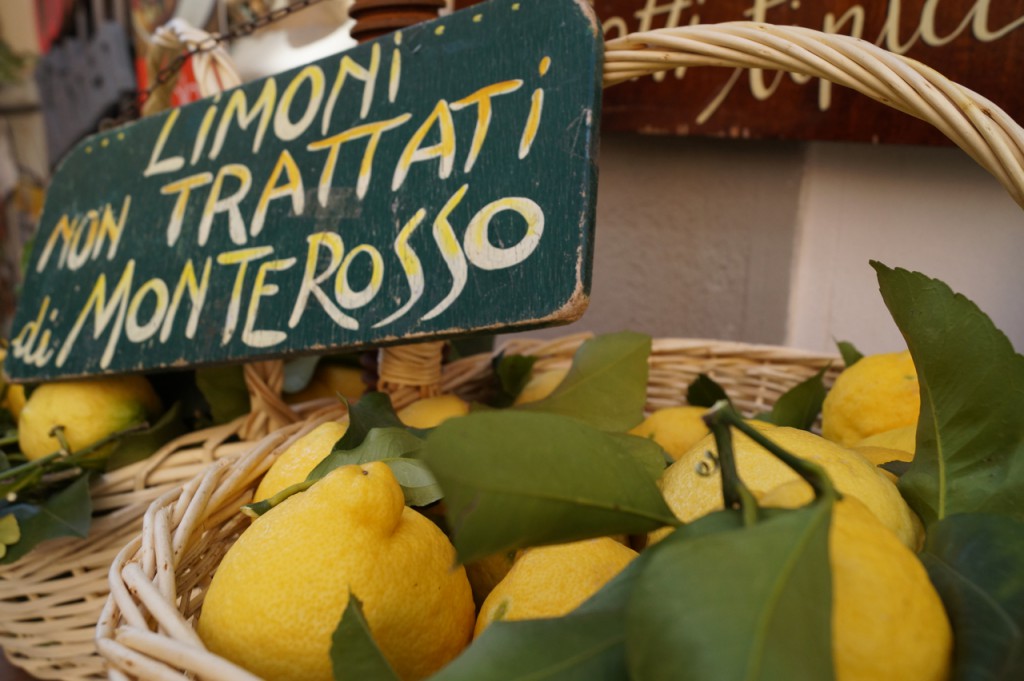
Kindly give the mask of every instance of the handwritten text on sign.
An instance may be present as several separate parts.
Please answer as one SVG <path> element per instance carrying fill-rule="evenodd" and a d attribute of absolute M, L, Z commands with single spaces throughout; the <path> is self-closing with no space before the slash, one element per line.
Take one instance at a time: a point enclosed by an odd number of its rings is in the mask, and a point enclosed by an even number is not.
<path fill-rule="evenodd" d="M 594 149 L 600 94 L 600 29 L 585 3 L 568 0 L 496 0 L 291 71 L 87 140 L 70 154 L 53 179 L 18 313 L 6 372 L 17 381 L 250 359 L 492 329 L 570 321 L 582 313 L 588 293 L 595 188 Z"/>

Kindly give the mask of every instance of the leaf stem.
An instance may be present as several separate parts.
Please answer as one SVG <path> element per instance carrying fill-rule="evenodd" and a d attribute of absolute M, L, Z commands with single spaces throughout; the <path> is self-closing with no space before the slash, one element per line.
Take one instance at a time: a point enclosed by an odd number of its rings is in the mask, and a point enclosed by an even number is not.
<path fill-rule="evenodd" d="M 710 416 L 719 418 L 749 437 L 792 469 L 813 488 L 816 500 L 821 498 L 828 497 L 834 500 L 842 497 L 823 468 L 815 463 L 799 457 L 782 448 L 768 437 L 745 421 L 732 407 L 726 409 L 722 409 Z"/>
<path fill-rule="evenodd" d="M 104 437 L 73 453 L 65 449 L 67 443 L 63 435 L 63 428 L 59 426 L 54 429 L 54 435 L 61 444 L 61 449 L 39 458 L 0 472 L 0 480 L 6 480 L 38 468 L 42 468 L 52 463 L 65 467 L 74 467 L 83 459 L 109 443 L 127 435 L 144 430 L 149 427 L 148 422 L 140 422 Z"/>
<path fill-rule="evenodd" d="M 750 527 L 758 522 L 758 506 L 754 496 L 739 476 L 735 460 L 730 427 L 743 420 L 727 400 L 718 400 L 704 417 L 705 422 L 713 434 L 716 442 L 721 473 L 722 490 L 725 507 L 741 511 L 744 526 Z"/>

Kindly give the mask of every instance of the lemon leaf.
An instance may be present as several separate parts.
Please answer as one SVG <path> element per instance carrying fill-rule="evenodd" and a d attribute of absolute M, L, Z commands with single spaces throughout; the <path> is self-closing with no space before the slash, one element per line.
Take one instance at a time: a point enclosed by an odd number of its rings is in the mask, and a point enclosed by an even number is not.
<path fill-rule="evenodd" d="M 819 415 L 827 392 L 823 380 L 828 367 L 825 367 L 810 378 L 794 386 L 781 395 L 773 406 L 770 412 L 761 419 L 779 426 L 786 426 L 805 430 L 809 430 Z"/>
<path fill-rule="evenodd" d="M 448 666 L 432 677 L 429 681 L 514 681 L 524 679 L 535 681 L 553 680 L 562 681 L 620 681 L 626 678 L 626 668 L 623 627 L 619 613 L 597 612 L 571 615 L 546 620 L 497 621 L 489 625 L 478 639 Z"/>
<path fill-rule="evenodd" d="M 439 500 L 443 497 L 440 487 L 426 464 L 419 460 L 406 458 L 386 458 L 382 460 L 391 470 L 402 489 L 406 505 L 417 507 L 425 506 Z"/>
<path fill-rule="evenodd" d="M 918 273 L 871 262 L 878 276 L 882 296 L 893 318 L 905 338 L 919 377 L 921 400 L 914 461 L 900 479 L 899 489 L 927 526 L 949 515 L 974 512 L 993 513 L 1024 520 L 1024 449 L 1024 356 L 1017 354 L 1008 339 L 978 306 L 940 281 Z"/>
<path fill-rule="evenodd" d="M 626 431 L 643 421 L 648 373 L 648 360 L 651 350 L 651 337 L 629 331 L 598 336 L 583 343 L 575 353 L 572 365 L 566 377 L 550 395 L 543 399 L 515 407 L 521 411 L 537 412 L 541 411 L 574 417 L 602 430 L 613 431 Z"/>
<path fill-rule="evenodd" d="M 1024 679 L 1024 524 L 1009 518 L 985 514 L 959 514 L 935 523 L 929 530 L 925 548 L 920 556 L 943 601 L 954 630 L 954 679 Z"/>
<path fill-rule="evenodd" d="M 356 596 L 350 592 L 347 606 L 333 634 L 330 653 L 335 681 L 399 681 L 399 678 L 380 650 L 373 638 L 363 612 L 362 604 Z"/>
<path fill-rule="evenodd" d="M 724 389 L 706 374 L 701 373 L 690 384 L 687 389 L 687 403 L 693 406 L 711 407 L 720 401 L 729 399 Z"/>
<path fill-rule="evenodd" d="M 475 413 L 445 422 L 427 435 L 422 456 L 445 494 L 446 516 L 460 562 L 470 562 L 494 553 L 543 544 L 558 543 L 617 533 L 642 533 L 676 522 L 647 468 L 630 452 L 630 442 L 644 439 L 616 437 L 574 419 L 553 414 L 508 410 Z"/>
<path fill-rule="evenodd" d="M 345 465 L 360 464 L 392 458 L 398 458 L 417 455 L 422 447 L 422 440 L 403 427 L 371 427 L 359 442 L 350 449 L 343 449 L 336 445 L 334 450 L 309 473 L 306 480 L 318 480 L 337 468 Z"/>
<path fill-rule="evenodd" d="M 19 559 L 40 543 L 49 539 L 66 536 L 86 537 L 91 525 L 92 506 L 88 476 L 82 475 L 76 479 L 66 488 L 51 496 L 42 504 L 19 503 L 8 506 L 3 512 L 16 516 L 21 532 L 21 539 L 10 547 L 5 556 L 0 560 L 0 564 L 9 564 Z"/>
<path fill-rule="evenodd" d="M 489 406 L 500 408 L 507 407 L 513 404 L 515 400 L 529 381 L 533 366 L 537 360 L 535 356 L 519 355 L 507 355 L 501 354 L 492 361 L 493 374 L 497 384 L 493 389 L 493 393 L 484 402 Z"/>
<path fill-rule="evenodd" d="M 202 367 L 195 370 L 195 383 L 210 409 L 212 419 L 215 424 L 226 423 L 249 412 L 250 408 L 249 392 L 245 383 L 243 366 L 239 365 L 218 367 Z"/>
<path fill-rule="evenodd" d="M 855 347 L 853 343 L 846 341 L 837 341 L 836 345 L 846 367 L 850 367 L 858 361 L 863 358 L 863 354 Z"/>
<path fill-rule="evenodd" d="M 631 679 L 681 679 L 823 681 L 834 678 L 831 650 L 831 580 L 827 542 L 832 503 L 830 499 L 794 511 L 764 512 L 758 523 L 745 528 L 739 511 L 719 511 L 678 529 L 646 552 L 651 554 L 636 577 L 626 611 L 626 641 Z"/>

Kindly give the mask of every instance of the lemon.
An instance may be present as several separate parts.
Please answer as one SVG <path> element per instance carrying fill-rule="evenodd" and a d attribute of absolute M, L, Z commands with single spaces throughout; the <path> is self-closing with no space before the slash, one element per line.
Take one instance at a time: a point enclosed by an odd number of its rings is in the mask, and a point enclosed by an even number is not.
<path fill-rule="evenodd" d="M 632 434 L 653 439 L 675 460 L 692 447 L 695 443 L 708 434 L 709 430 L 701 417 L 707 412 L 706 408 L 694 406 L 679 406 L 656 410 L 640 424 L 628 432 Z"/>
<path fill-rule="evenodd" d="M 825 437 L 845 446 L 850 446 L 872 435 L 904 426 L 916 426 L 920 407 L 919 381 L 909 350 L 901 352 L 871 355 L 864 357 L 840 373 L 832 387 L 826 395 L 822 408 L 822 432 Z"/>
<path fill-rule="evenodd" d="M 253 502 L 264 500 L 293 485 L 304 481 L 312 470 L 328 455 L 347 430 L 348 422 L 328 421 L 318 426 L 291 444 L 274 462 L 260 483 L 255 493 Z"/>
<path fill-rule="evenodd" d="M 62 425 L 70 449 L 74 452 L 116 432 L 143 421 L 155 422 L 162 410 L 159 398 L 146 378 L 139 375 L 126 375 L 42 384 L 32 392 L 20 414 L 18 430 L 21 450 L 29 460 L 34 460 L 59 450 L 60 444 L 50 433 L 55 426 Z M 103 456 L 115 448 L 113 443 L 95 451 L 94 456 Z"/>
<path fill-rule="evenodd" d="M 435 427 L 450 418 L 467 414 L 469 410 L 469 404 L 454 394 L 444 394 L 418 400 L 399 410 L 397 414 L 402 423 L 410 427 L 423 429 Z"/>
<path fill-rule="evenodd" d="M 304 492 L 290 497 L 254 521 L 224 555 L 206 595 L 196 630 L 209 650 L 269 681 L 330 681 L 334 678 L 329 654 L 332 636 L 347 605 L 350 591 L 361 601 L 372 636 L 400 678 L 406 681 L 426 678 L 451 660 L 469 643 L 474 623 L 474 603 L 464 569 L 456 566 L 453 546 L 437 526 L 404 504 L 403 492 L 386 464 L 374 462 L 337 468 Z"/>
<path fill-rule="evenodd" d="M 833 594 L 832 630 L 835 677 L 837 681 L 944 681 L 949 677 L 953 643 L 951 626 L 939 596 L 919 559 L 862 504 L 855 497 L 847 496 L 835 504 L 830 528 L 829 547 Z M 766 506 L 795 507 L 809 501 L 811 494 L 805 486 L 788 483 L 765 494 L 761 501 Z"/>
<path fill-rule="evenodd" d="M 17 421 L 26 400 L 25 391 L 23 386 L 19 384 L 7 383 L 0 378 L 0 390 L 5 390 L 2 401 L 0 401 L 0 408 L 7 409 Z M 6 358 L 6 348 L 0 346 L 0 366 Z"/>
<path fill-rule="evenodd" d="M 290 404 L 295 404 L 321 398 L 337 398 L 339 394 L 350 402 L 355 401 L 366 392 L 367 387 L 362 377 L 362 369 L 341 364 L 320 361 L 317 366 L 312 377 L 306 387 L 297 392 L 284 395 L 285 401 Z"/>
<path fill-rule="evenodd" d="M 486 598 L 494 588 L 508 573 L 514 563 L 515 551 L 495 553 L 465 565 L 466 571 L 474 596 L 474 600 L 478 607 L 484 603 Z"/>
<path fill-rule="evenodd" d="M 754 427 L 787 451 L 822 466 L 840 492 L 857 498 L 864 504 L 909 547 L 916 547 L 920 540 L 913 513 L 892 481 L 860 454 L 807 431 L 752 421 Z M 707 456 L 707 452 L 718 452 L 713 437 L 709 435 L 667 468 L 659 481 L 659 486 L 669 506 L 680 520 L 688 522 L 723 507 L 720 472 Z M 807 486 L 792 469 L 748 437 L 734 430 L 733 441 L 737 469 L 742 480 L 756 496 L 790 480 L 800 480 L 800 484 Z M 657 533 L 655 539 L 665 534 L 663 529 Z"/>
<path fill-rule="evenodd" d="M 570 367 L 565 367 L 534 372 L 513 403 L 519 405 L 541 400 L 550 395 L 561 383 L 569 372 Z"/>
<path fill-rule="evenodd" d="M 478 636 L 495 620 L 515 620 L 557 617 L 569 613 L 589 598 L 623 569 L 637 556 L 636 552 L 611 538 L 603 537 L 582 541 L 525 549 L 519 553 L 507 575 L 494 588 L 484 602 L 477 617 L 474 636 Z"/>
<path fill-rule="evenodd" d="M 911 461 L 916 448 L 916 435 L 917 425 L 915 424 L 895 428 L 871 435 L 857 442 L 856 447 L 876 447 L 899 450 L 910 454 L 910 458 L 902 460 Z"/>

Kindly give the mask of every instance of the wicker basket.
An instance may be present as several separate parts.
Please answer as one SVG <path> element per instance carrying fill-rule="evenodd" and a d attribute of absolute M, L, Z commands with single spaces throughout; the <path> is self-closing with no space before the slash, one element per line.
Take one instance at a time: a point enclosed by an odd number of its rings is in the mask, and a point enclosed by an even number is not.
<path fill-rule="evenodd" d="M 148 459 L 101 476 L 91 487 L 95 518 L 86 539 L 69 537 L 47 541 L 13 564 L 0 566 L 0 644 L 10 661 L 38 678 L 68 681 L 105 678 L 105 666 L 94 645 L 94 628 L 108 593 L 107 568 L 123 546 L 141 531 L 143 514 L 155 499 L 189 481 L 219 459 L 236 456 L 252 448 L 251 442 L 302 418 L 315 403 L 305 406 L 306 411 L 294 411 L 280 400 L 283 371 L 280 362 L 267 362 L 246 366 L 246 378 L 252 404 L 251 413 L 228 424 L 186 434 L 167 444 Z"/>
<path fill-rule="evenodd" d="M 250 499 L 261 474 L 290 441 L 332 415 L 321 415 L 267 437 L 236 461 L 214 464 L 182 489 L 163 494 L 147 511 L 142 533 L 123 549 L 110 567 L 110 595 L 96 628 L 97 646 L 109 664 L 109 679 L 183 680 L 198 676 L 207 681 L 257 681 L 254 676 L 206 650 L 193 629 L 207 587 L 222 556 L 249 521 L 236 510 Z M 1024 131 L 994 105 L 916 62 L 889 53 L 865 41 L 798 28 L 739 22 L 651 31 L 614 40 L 606 44 L 605 85 L 682 66 L 748 67 L 804 73 L 845 85 L 935 125 L 982 165 L 1024 206 Z M 775 347 L 708 341 L 663 339 L 654 341 L 648 390 L 648 408 L 684 403 L 686 386 L 702 371 L 724 386 L 743 411 L 750 413 L 767 408 L 783 391 L 831 364 L 833 373 L 839 366 L 838 358 Z M 438 389 L 472 397 L 486 381 L 491 364 L 491 355 L 460 359 L 444 368 Z M 539 356 L 538 367 L 566 366 L 585 336 L 572 336 L 549 342 L 514 338 L 498 350 Z"/>

